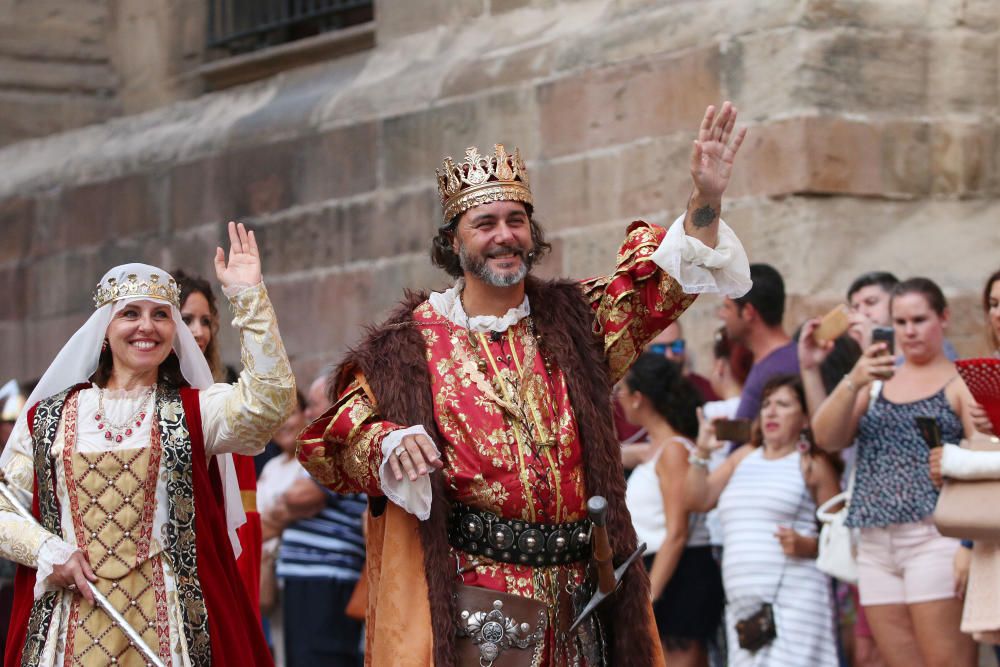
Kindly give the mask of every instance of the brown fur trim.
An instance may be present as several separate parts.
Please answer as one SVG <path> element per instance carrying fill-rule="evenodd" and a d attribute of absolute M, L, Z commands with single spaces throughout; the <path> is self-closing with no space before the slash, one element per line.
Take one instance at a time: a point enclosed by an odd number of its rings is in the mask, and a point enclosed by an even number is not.
<path fill-rule="evenodd" d="M 551 355 L 566 379 L 583 449 L 586 492 L 590 495 L 604 495 L 609 503 L 608 528 L 617 563 L 635 551 L 637 539 L 624 500 L 625 482 L 612 420 L 611 383 L 601 340 L 592 333 L 593 314 L 577 283 L 566 281 L 544 282 L 529 278 L 525 285 L 543 351 Z M 427 298 L 426 294 L 410 293 L 382 326 L 370 329 L 368 337 L 346 357 L 331 381 L 330 394 L 335 397 L 346 388 L 360 369 L 378 400 L 378 413 L 386 420 L 405 425 L 421 424 L 436 441 L 443 440 L 435 425 L 430 373 L 427 365 L 424 341 L 416 326 L 411 326 L 413 310 Z M 441 473 L 432 474 L 433 498 L 430 518 L 420 524 L 434 638 L 434 664 L 439 667 L 454 666 L 455 606 L 451 591 L 456 577 L 447 551 L 446 522 L 449 509 Z M 600 613 L 609 638 L 609 664 L 625 667 L 654 665 L 654 638 L 649 632 L 648 619 L 649 581 L 639 561 L 627 573 L 618 592 L 606 602 Z"/>
<path fill-rule="evenodd" d="M 405 299 L 381 327 L 369 329 L 369 334 L 359 347 L 352 351 L 333 375 L 329 394 L 337 397 L 352 381 L 357 370 L 363 373 L 378 401 L 378 413 L 388 421 L 409 426 L 420 424 L 436 442 L 444 441 L 435 423 L 430 371 L 427 365 L 423 338 L 416 326 L 410 326 L 413 310 L 427 298 L 426 294 L 408 292 Z M 437 471 L 431 474 L 432 490 L 431 514 L 427 521 L 418 522 L 423 550 L 434 644 L 434 666 L 453 667 L 456 611 L 452 590 L 456 577 L 447 542 L 447 519 L 450 509 L 441 473 Z"/>
<path fill-rule="evenodd" d="M 552 356 L 566 380 L 582 447 L 587 496 L 600 495 L 608 500 L 608 531 L 617 566 L 635 550 L 637 541 L 630 514 L 625 506 L 625 479 L 620 454 L 620 446 L 613 427 L 612 384 L 603 348 L 603 341 L 593 334 L 593 311 L 585 300 L 578 283 L 566 281 L 543 283 L 528 281 L 527 292 L 536 329 L 542 336 L 542 348 Z M 608 633 L 609 663 L 616 666 L 646 666 L 654 664 L 654 639 L 648 632 L 649 581 L 643 565 L 637 560 L 623 578 L 620 589 L 601 607 L 601 618 Z"/>

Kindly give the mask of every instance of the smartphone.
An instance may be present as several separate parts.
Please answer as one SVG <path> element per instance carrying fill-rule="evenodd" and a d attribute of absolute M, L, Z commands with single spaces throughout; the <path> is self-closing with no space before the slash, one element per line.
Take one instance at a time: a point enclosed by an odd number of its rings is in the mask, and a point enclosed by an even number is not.
<path fill-rule="evenodd" d="M 828 312 L 821 320 L 819 325 L 814 332 L 814 337 L 816 341 L 822 343 L 834 340 L 846 332 L 849 327 L 848 315 L 845 306 L 839 305 Z"/>
<path fill-rule="evenodd" d="M 916 416 L 915 420 L 918 430 L 930 449 L 942 446 L 942 437 L 939 423 L 936 418 L 929 416 Z"/>
<path fill-rule="evenodd" d="M 751 421 L 747 419 L 718 419 L 713 422 L 715 428 L 716 438 L 721 441 L 732 441 L 741 443 L 750 441 L 752 434 Z"/>
<path fill-rule="evenodd" d="M 890 327 L 875 327 L 872 332 L 872 343 L 881 342 L 886 343 L 889 355 L 895 355 L 894 344 L 894 329 Z"/>

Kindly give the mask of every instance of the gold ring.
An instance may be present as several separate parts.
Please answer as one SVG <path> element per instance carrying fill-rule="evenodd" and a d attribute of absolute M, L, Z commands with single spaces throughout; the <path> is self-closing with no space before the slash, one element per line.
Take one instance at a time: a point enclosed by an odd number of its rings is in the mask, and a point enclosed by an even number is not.
<path fill-rule="evenodd" d="M 401 457 L 402 453 L 406 453 L 406 449 L 405 446 L 400 445 L 394 450 L 394 454 L 398 457 Z"/>

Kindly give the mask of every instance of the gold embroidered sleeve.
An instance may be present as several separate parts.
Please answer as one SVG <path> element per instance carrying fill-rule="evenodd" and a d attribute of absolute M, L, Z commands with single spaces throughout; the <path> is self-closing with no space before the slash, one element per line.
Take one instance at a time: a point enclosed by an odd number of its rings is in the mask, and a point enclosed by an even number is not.
<path fill-rule="evenodd" d="M 262 283 L 242 291 L 229 299 L 234 312 L 233 325 L 240 330 L 243 368 L 235 384 L 215 384 L 200 395 L 206 451 L 209 455 L 229 452 L 252 455 L 262 450 L 272 435 L 291 413 L 295 399 L 295 382 L 279 331 L 276 316 L 265 287 Z"/>
<path fill-rule="evenodd" d="M 618 253 L 616 267 L 613 274 L 583 281 L 582 287 L 594 313 L 594 332 L 603 339 L 605 351 L 614 382 L 621 379 L 649 341 L 670 324 L 694 301 L 695 295 L 685 294 L 681 285 L 651 259 L 664 237 L 667 230 L 638 220 L 629 226 L 627 236 Z"/>
<path fill-rule="evenodd" d="M 0 557 L 34 568 L 37 567 L 38 555 L 43 543 L 53 535 L 37 524 L 18 515 L 13 506 L 4 497 L 0 495 Z M 3 472 L 8 486 L 15 494 L 22 505 L 27 508 L 31 508 L 34 476 L 33 462 L 30 456 L 18 448 L 5 465 Z M 16 447 L 15 442 L 8 442 L 8 447 Z"/>
<path fill-rule="evenodd" d="M 300 462 L 318 483 L 338 493 L 364 493 L 374 496 L 383 496 L 379 473 L 382 456 L 382 442 L 386 435 L 403 427 L 380 418 L 359 377 L 353 381 L 330 409 L 306 428 L 297 438 L 297 455 Z"/>

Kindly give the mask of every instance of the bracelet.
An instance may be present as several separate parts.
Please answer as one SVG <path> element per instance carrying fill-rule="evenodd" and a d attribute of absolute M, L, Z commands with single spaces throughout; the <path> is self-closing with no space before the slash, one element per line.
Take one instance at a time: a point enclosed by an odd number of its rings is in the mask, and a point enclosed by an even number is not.
<path fill-rule="evenodd" d="M 705 469 L 707 471 L 710 462 L 708 458 L 702 458 L 692 451 L 688 458 L 688 463 L 695 466 Z"/>
<path fill-rule="evenodd" d="M 849 375 L 844 375 L 843 382 L 852 393 L 855 394 L 860 390 L 851 379 Z"/>

